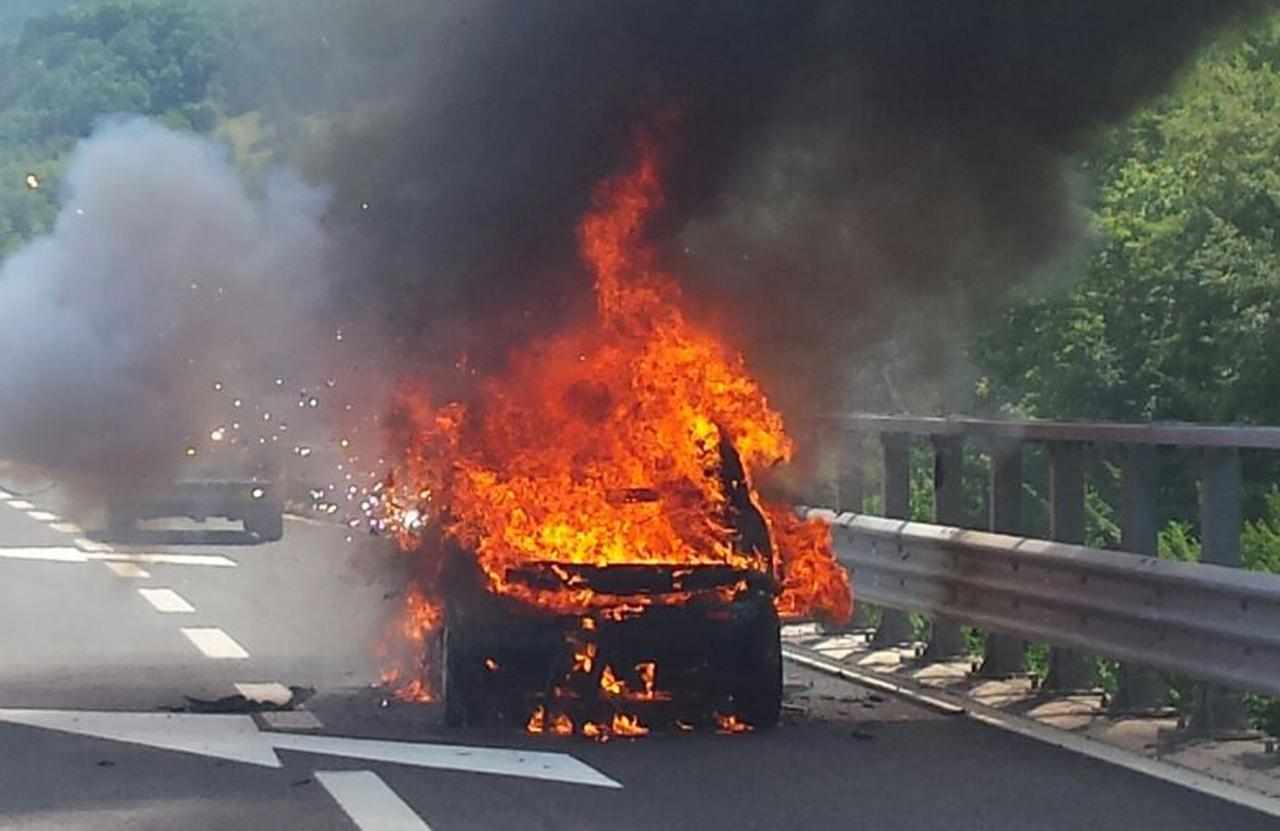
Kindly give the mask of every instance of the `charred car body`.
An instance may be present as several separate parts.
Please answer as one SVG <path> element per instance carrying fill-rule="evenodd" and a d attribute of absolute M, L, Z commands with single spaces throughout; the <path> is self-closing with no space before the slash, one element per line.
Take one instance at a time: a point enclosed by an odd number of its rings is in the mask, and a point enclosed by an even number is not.
<path fill-rule="evenodd" d="M 738 454 L 727 441 L 720 442 L 720 471 L 726 496 L 725 528 L 732 529 L 733 546 L 753 567 L 712 564 L 626 564 L 597 566 L 538 561 L 507 572 L 508 592 L 494 592 L 473 558 L 459 548 L 449 552 L 444 573 L 445 622 L 426 659 L 438 669 L 446 722 L 453 726 L 524 718 L 531 712 L 570 714 L 576 722 L 607 723 L 620 712 L 663 711 L 654 717 L 691 723 L 726 712 L 755 727 L 772 727 L 779 718 L 782 689 L 782 665 L 774 556 L 767 524 L 752 498 Z M 582 609 L 554 610 L 526 601 L 526 595 L 567 590 L 591 599 Z M 659 495 L 640 487 L 618 495 L 621 503 L 657 502 Z"/>

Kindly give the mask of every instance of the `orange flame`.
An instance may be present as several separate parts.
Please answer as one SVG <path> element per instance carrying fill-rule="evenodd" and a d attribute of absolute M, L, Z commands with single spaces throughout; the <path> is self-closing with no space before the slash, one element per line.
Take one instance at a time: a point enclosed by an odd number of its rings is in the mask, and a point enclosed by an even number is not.
<path fill-rule="evenodd" d="M 770 529 L 781 558 L 782 590 L 776 604 L 781 616 L 796 618 L 815 613 L 835 623 L 845 623 L 853 617 L 853 599 L 846 570 L 833 557 L 829 526 L 816 520 L 805 521 L 786 509 L 769 512 Z"/>
<path fill-rule="evenodd" d="M 574 657 L 573 672 L 591 673 L 597 649 L 596 643 L 589 643 L 584 645 L 581 650 L 575 652 Z"/>
<path fill-rule="evenodd" d="M 379 648 L 379 654 L 390 663 L 381 674 L 381 682 L 392 689 L 397 700 L 412 702 L 429 702 L 436 699 L 428 677 L 428 668 L 424 663 L 424 645 L 428 637 L 444 623 L 443 605 L 415 587 L 406 594 L 403 610 L 391 635 Z M 390 643 L 393 639 L 396 645 L 394 650 Z M 397 660 L 390 659 L 394 651 Z"/>
<path fill-rule="evenodd" d="M 618 713 L 614 715 L 611 726 L 611 732 L 615 735 L 633 737 L 643 736 L 649 734 L 649 728 L 641 724 L 637 716 Z"/>
<path fill-rule="evenodd" d="M 565 613 L 604 607 L 610 617 L 642 613 L 647 602 L 684 602 L 682 597 L 635 597 L 624 607 L 567 577 L 559 590 L 534 589 L 509 577 L 510 570 L 533 562 L 596 565 L 627 563 L 676 565 L 717 564 L 760 569 L 768 564 L 734 548 L 734 532 L 724 520 L 727 497 L 718 471 L 720 438 L 729 438 L 748 472 L 787 461 L 792 449 L 782 421 L 738 355 L 685 319 L 674 280 L 660 271 L 643 235 L 649 217 L 662 203 L 658 153 L 652 142 L 641 141 L 638 161 L 630 174 L 604 182 L 579 229 L 580 252 L 593 274 L 599 316 L 593 322 L 531 344 L 513 357 L 505 373 L 483 382 L 471 402 L 433 406 L 420 386 L 404 385 L 397 398 L 409 452 L 397 477 L 411 494 L 425 493 L 447 508 L 444 531 L 474 553 L 493 590 Z M 847 619 L 852 610 L 848 582 L 819 526 L 803 527 L 784 509 L 761 506 L 774 530 L 782 582 L 779 610 L 797 615 L 820 611 L 832 619 Z M 413 547 L 418 539 L 400 524 L 404 544 Z"/>
<path fill-rule="evenodd" d="M 652 700 L 655 696 L 656 663 L 652 662 L 644 662 L 636 665 L 636 670 L 641 680 L 643 687 L 642 698 Z"/>
<path fill-rule="evenodd" d="M 611 666 L 605 666 L 601 676 L 599 684 L 603 692 L 609 696 L 618 696 L 623 694 L 625 687 L 622 681 L 616 677 Z"/>
<path fill-rule="evenodd" d="M 715 714 L 715 719 L 717 723 L 717 732 L 732 734 L 742 733 L 751 731 L 752 727 L 748 724 L 739 720 L 736 715 L 729 715 Z"/>
<path fill-rule="evenodd" d="M 787 507 L 763 504 L 752 484 L 752 474 L 789 460 L 793 448 L 783 423 L 735 350 L 685 317 L 678 288 L 644 238 L 649 219 L 663 204 L 659 154 L 653 141 L 641 140 L 634 169 L 601 185 L 578 229 L 579 252 L 593 279 L 597 313 L 586 322 L 526 345 L 499 374 L 481 381 L 466 402 L 433 402 L 421 384 L 403 382 L 397 393 L 396 443 L 404 452 L 398 467 L 372 495 L 381 517 L 405 549 L 432 553 L 422 539 L 428 524 L 473 555 L 491 590 L 555 612 L 578 615 L 584 633 L 596 628 L 596 619 L 618 621 L 644 614 L 651 605 L 687 602 L 693 591 L 620 597 L 599 595 L 567 566 L 629 564 L 676 566 L 721 565 L 768 572 L 779 584 L 776 606 L 783 616 L 816 615 L 839 622 L 852 615 L 852 595 L 847 574 L 834 558 L 827 528 L 799 521 Z M 742 551 L 730 521 L 722 449 L 727 439 L 744 468 L 745 485 L 769 525 L 775 551 Z M 408 602 L 402 636 L 420 645 L 442 622 L 442 608 L 418 592 Z M 607 695 L 654 699 L 654 666 L 636 667 L 643 691 L 630 692 L 607 666 L 599 682 Z M 536 563 L 560 577 L 556 589 L 515 579 L 513 572 Z M 593 646 L 575 648 L 573 670 L 589 674 L 601 662 Z M 582 733 L 626 735 L 639 724 L 615 719 L 614 726 L 582 724 Z M 396 679 L 409 677 L 416 695 L 431 695 L 421 672 L 398 671 Z M 548 715 L 540 709 L 528 720 L 531 733 L 548 729 Z M 726 600 L 748 585 L 715 590 Z"/>
<path fill-rule="evenodd" d="M 574 724 L 570 716 L 564 713 L 560 713 L 555 716 L 551 724 L 551 732 L 557 735 L 572 735 L 574 731 Z"/>

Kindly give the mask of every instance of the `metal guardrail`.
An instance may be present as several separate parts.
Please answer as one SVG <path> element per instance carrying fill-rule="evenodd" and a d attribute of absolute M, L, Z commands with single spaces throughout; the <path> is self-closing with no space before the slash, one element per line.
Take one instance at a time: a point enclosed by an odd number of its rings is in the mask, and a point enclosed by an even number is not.
<path fill-rule="evenodd" d="M 1003 420 L 966 417 L 935 417 L 850 413 L 824 416 L 823 421 L 851 430 L 869 433 L 896 433 L 930 436 L 966 436 L 971 438 L 1028 442 L 1073 442 L 1207 448 L 1280 449 L 1280 427 L 1240 425 L 1205 425 L 1177 422 L 1124 423 L 1036 420 Z"/>
<path fill-rule="evenodd" d="M 802 515 L 830 523 L 837 555 L 853 573 L 858 598 L 866 602 L 943 617 L 986 629 L 1133 662 L 1235 688 L 1280 696 L 1280 576 L 1208 564 L 1174 562 L 1041 540 L 818 509 L 802 509 Z"/>

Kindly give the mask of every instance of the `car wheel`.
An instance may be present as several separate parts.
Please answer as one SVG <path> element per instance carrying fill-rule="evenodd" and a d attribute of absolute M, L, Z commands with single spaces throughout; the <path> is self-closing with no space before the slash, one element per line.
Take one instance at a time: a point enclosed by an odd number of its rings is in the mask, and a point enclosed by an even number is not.
<path fill-rule="evenodd" d="M 441 627 L 439 652 L 440 658 L 440 688 L 444 703 L 444 716 L 445 724 L 450 727 L 464 727 L 471 722 L 472 709 L 471 698 L 474 692 L 470 687 L 469 660 L 455 627 L 447 624 Z"/>
<path fill-rule="evenodd" d="M 780 623 L 776 610 L 770 605 L 750 626 L 740 654 L 736 673 L 737 681 L 733 695 L 737 715 L 747 723 L 760 730 L 775 727 L 780 718 L 783 686 Z"/>
<path fill-rule="evenodd" d="M 267 510 L 260 510 L 247 517 L 245 521 L 245 527 L 246 531 L 255 535 L 262 541 L 273 542 L 282 539 L 284 531 L 283 524 L 283 510 L 274 507 Z"/>
<path fill-rule="evenodd" d="M 115 541 L 125 540 L 134 534 L 137 528 L 137 518 L 132 512 L 120 506 L 113 506 L 108 511 L 108 536 Z"/>

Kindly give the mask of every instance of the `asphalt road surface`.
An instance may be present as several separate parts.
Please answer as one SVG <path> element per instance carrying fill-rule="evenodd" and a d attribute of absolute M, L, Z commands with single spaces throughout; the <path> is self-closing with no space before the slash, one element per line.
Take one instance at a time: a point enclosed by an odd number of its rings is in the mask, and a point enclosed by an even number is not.
<path fill-rule="evenodd" d="M 440 831 L 471 829 L 949 829 L 1274 829 L 1276 820 L 1235 805 L 967 720 L 914 706 L 796 667 L 788 667 L 789 713 L 779 729 L 754 734 L 672 733 L 601 744 L 497 730 L 448 730 L 433 706 L 389 702 L 373 684 L 378 672 L 374 649 L 397 602 L 396 564 L 355 550 L 341 528 L 290 518 L 282 542 L 258 545 L 233 527 L 153 526 L 125 546 L 68 523 L 56 482 L 9 482 L 0 505 L 0 829 L 433 829 Z M 266 696 L 292 686 L 315 688 L 303 711 L 266 715 L 172 713 L 191 697 L 210 699 L 246 691 Z"/>

